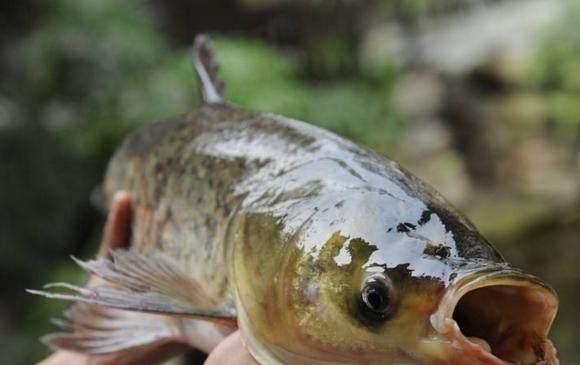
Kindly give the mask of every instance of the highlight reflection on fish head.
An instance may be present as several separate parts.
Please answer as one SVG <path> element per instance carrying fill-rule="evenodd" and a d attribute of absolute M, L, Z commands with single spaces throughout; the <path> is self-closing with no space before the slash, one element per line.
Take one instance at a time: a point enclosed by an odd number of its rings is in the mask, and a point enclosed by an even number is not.
<path fill-rule="evenodd" d="M 404 364 L 457 365 L 558 364 L 554 349 L 547 336 L 558 307 L 555 292 L 537 279 L 510 268 L 488 243 L 482 241 L 483 248 L 471 251 L 468 255 L 450 242 L 433 243 L 442 237 L 429 236 L 428 231 L 420 231 L 414 223 L 394 234 L 386 230 L 381 243 L 364 235 L 357 237 L 353 234 L 310 227 L 299 238 L 293 237 L 293 241 L 308 240 L 326 235 L 324 243 L 311 246 L 296 243 L 297 249 L 286 251 L 276 264 L 276 281 L 264 302 L 245 305 L 249 316 L 241 315 L 241 327 L 249 330 L 249 345 L 256 357 L 269 364 L 318 365 L 345 364 Z M 367 233 L 369 222 L 361 223 Z M 294 247 L 287 241 L 284 247 Z"/>

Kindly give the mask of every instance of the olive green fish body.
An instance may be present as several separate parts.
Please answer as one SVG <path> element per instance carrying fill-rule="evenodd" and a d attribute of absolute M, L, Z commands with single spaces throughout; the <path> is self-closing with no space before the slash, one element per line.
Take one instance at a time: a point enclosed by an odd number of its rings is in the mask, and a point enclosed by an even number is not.
<path fill-rule="evenodd" d="M 272 115 L 248 112 L 232 106 L 210 104 L 189 115 L 160 122 L 141 129 L 127 139 L 110 164 L 105 184 L 107 195 L 111 198 L 115 191 L 124 190 L 132 194 L 135 214 L 131 249 L 142 251 L 154 248 L 187 262 L 192 274 L 204 282 L 211 281 L 225 263 L 225 231 L 233 218 L 245 217 L 246 230 L 273 236 L 260 238 L 260 251 L 285 254 L 286 242 L 275 242 L 276 237 L 293 237 L 305 224 L 320 238 L 295 245 L 302 251 L 319 252 L 334 234 L 365 240 L 366 244 L 388 251 L 389 262 L 376 262 L 390 267 L 425 264 L 421 275 L 441 274 L 445 267 L 435 268 L 438 261 L 430 256 L 443 256 L 450 260 L 479 259 L 501 263 L 501 257 L 464 217 L 458 213 L 434 191 L 400 168 L 397 164 L 330 133 L 298 121 Z M 356 231 L 358 220 L 364 220 L 371 229 L 364 232 Z M 241 242 L 227 242 L 232 246 L 245 244 Z M 272 221 L 275 228 L 264 229 Z M 264 261 L 248 264 L 264 266 Z"/>
<path fill-rule="evenodd" d="M 431 295 L 433 291 L 441 293 L 452 283 L 459 267 L 500 266 L 505 264 L 497 252 L 473 227 L 469 222 L 433 190 L 389 160 L 328 132 L 301 122 L 273 115 L 248 112 L 225 104 L 210 104 L 189 115 L 143 128 L 128 139 L 112 161 L 106 181 L 106 189 L 110 196 L 117 190 L 127 190 L 133 197 L 135 212 L 132 249 L 141 252 L 159 250 L 183 263 L 192 277 L 203 283 L 217 298 L 235 307 L 234 292 L 239 294 L 239 304 L 260 333 L 280 345 L 290 336 L 278 322 L 297 318 L 282 314 L 291 309 L 303 324 L 301 336 L 320 336 L 322 352 L 325 342 L 347 344 L 353 350 L 369 350 L 368 327 L 362 322 L 357 325 L 360 341 L 352 341 L 351 327 L 346 334 L 331 330 L 332 324 L 311 320 L 313 307 L 308 310 L 308 289 L 314 297 L 320 280 L 354 302 L 360 287 L 345 287 L 363 280 L 369 269 L 390 271 L 419 294 L 426 287 L 425 310 L 434 310 L 438 297 Z M 344 302 L 336 306 L 337 320 L 357 318 L 355 304 Z M 428 322 L 415 325 L 414 332 L 425 331 Z M 296 338 L 297 351 L 301 350 L 300 338 Z M 384 344 L 382 350 L 392 351 Z"/>

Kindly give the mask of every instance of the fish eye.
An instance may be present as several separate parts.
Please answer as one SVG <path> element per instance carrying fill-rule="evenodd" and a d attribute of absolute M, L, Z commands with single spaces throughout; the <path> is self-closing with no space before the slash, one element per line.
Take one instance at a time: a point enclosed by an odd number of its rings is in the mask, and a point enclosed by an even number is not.
<path fill-rule="evenodd" d="M 394 296 L 392 284 L 389 279 L 382 275 L 378 276 L 373 276 L 367 279 L 362 288 L 360 298 L 360 309 L 365 319 L 372 322 L 381 322 L 387 320 L 392 313 L 393 309 Z"/>

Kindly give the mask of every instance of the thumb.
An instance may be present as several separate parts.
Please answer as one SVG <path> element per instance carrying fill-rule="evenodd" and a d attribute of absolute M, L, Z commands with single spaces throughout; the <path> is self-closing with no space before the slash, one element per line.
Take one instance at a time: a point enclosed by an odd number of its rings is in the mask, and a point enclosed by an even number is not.
<path fill-rule="evenodd" d="M 204 365 L 258 365 L 246 348 L 243 342 L 240 332 L 236 331 L 221 342 L 209 355 Z"/>

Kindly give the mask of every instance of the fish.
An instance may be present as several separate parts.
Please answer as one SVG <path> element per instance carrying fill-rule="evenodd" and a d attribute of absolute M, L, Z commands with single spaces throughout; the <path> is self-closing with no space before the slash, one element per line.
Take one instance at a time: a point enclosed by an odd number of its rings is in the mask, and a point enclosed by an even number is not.
<path fill-rule="evenodd" d="M 109 208 L 116 193 L 125 192 L 131 196 L 131 231 L 128 247 L 113 249 L 109 256 L 76 263 L 100 280 L 98 285 L 79 286 L 57 282 L 30 293 L 76 302 L 58 323 L 65 331 L 48 335 L 43 340 L 53 347 L 95 356 L 136 351 L 144 353 L 168 344 L 183 344 L 209 352 L 231 332 L 239 328 L 249 352 L 260 365 L 377 365 L 400 364 L 435 365 L 558 365 L 556 350 L 548 336 L 558 309 L 557 293 L 545 282 L 510 265 L 470 221 L 434 189 L 390 159 L 314 125 L 275 114 L 246 110 L 225 101 L 216 58 L 208 37 L 202 34 L 194 41 L 193 58 L 204 102 L 194 111 L 142 127 L 127 137 L 109 162 L 103 190 Z"/>

